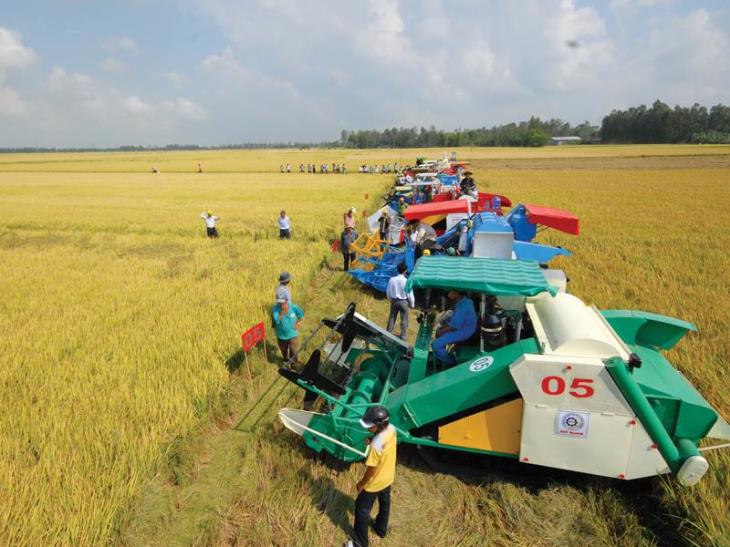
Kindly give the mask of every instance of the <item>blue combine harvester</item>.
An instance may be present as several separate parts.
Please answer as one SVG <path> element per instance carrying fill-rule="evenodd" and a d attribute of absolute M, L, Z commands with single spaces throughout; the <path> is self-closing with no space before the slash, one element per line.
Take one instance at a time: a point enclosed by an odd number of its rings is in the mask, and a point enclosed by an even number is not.
<path fill-rule="evenodd" d="M 538 231 L 538 226 L 554 228 L 567 233 L 579 234 L 578 218 L 565 211 L 533 205 L 518 204 L 504 217 L 500 210 L 477 212 L 459 220 L 438 237 L 429 250 L 429 254 L 439 255 L 499 258 L 531 261 L 546 264 L 558 255 L 570 256 L 571 252 L 560 247 L 554 247 L 532 242 Z M 409 237 L 405 237 L 405 244 L 396 246 L 390 244 L 380 258 L 362 257 L 358 261 L 362 267 L 348 272 L 359 281 L 381 292 L 385 292 L 390 278 L 395 275 L 398 264 L 405 262 L 409 272 L 413 270 L 417 257 L 417 248 Z"/>

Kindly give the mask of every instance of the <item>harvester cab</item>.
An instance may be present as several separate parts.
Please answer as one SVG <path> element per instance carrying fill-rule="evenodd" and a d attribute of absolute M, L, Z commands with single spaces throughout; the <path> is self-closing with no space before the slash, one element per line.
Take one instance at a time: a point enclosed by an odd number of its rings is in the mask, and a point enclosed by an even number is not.
<path fill-rule="evenodd" d="M 338 320 L 325 322 L 332 328 L 333 338 L 324 344 L 328 357 L 323 361 L 317 351 L 302 374 L 281 371 L 291 381 L 321 397 L 325 403 L 322 413 L 283 408 L 279 415 L 285 426 L 301 435 L 309 447 L 349 463 L 365 457 L 367 432 L 357 422 L 368 407 L 377 404 L 387 408 L 401 442 L 440 449 L 514 458 L 520 462 L 628 480 L 674 472 L 683 485 L 695 484 L 708 469 L 708 462 L 700 453 L 699 442 L 706 437 L 730 439 L 730 426 L 660 352 L 672 348 L 687 332 L 697 330 L 689 322 L 645 312 L 620 310 L 600 311 L 551 284 L 537 262 L 485 258 L 433 256 L 419 259 L 406 287 L 414 291 L 421 313 L 416 341 L 412 348 L 355 312 L 353 304 Z M 474 336 L 450 348 L 455 364 L 447 367 L 435 359 L 431 346 L 443 294 L 451 289 L 470 296 L 478 312 L 479 324 Z"/>

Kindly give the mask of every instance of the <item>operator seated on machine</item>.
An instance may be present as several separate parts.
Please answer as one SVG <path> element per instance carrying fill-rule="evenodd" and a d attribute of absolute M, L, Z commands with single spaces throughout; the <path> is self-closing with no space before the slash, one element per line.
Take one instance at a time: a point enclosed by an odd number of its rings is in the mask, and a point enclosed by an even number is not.
<path fill-rule="evenodd" d="M 465 293 L 451 289 L 448 293 L 448 299 L 454 307 L 454 312 L 447 325 L 440 328 L 436 333 L 436 339 L 432 342 L 432 347 L 435 357 L 447 367 L 453 366 L 457 360 L 449 353 L 445 350 L 447 345 L 465 341 L 470 339 L 476 332 L 478 327 L 477 316 L 473 301 Z"/>

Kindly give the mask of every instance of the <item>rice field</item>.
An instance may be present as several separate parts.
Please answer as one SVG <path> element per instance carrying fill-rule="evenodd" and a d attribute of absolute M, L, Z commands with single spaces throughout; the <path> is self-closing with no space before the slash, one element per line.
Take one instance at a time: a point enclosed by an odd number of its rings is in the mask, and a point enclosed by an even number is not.
<path fill-rule="evenodd" d="M 295 439 L 273 422 L 273 409 L 284 404 L 286 392 L 257 426 L 246 433 L 232 427 L 277 373 L 258 351 L 251 358 L 253 383 L 249 383 L 237 344 L 242 329 L 265 318 L 280 269 L 292 271 L 294 299 L 305 308 L 304 332 L 313 328 L 320 315 L 337 313 L 350 299 L 375 320 L 385 322 L 385 305 L 330 268 L 329 241 L 336 236 L 345 207 L 371 208 L 388 183 L 388 176 L 279 174 L 279 164 L 346 162 L 352 173 L 359 163 L 412 162 L 416 156 L 440 156 L 442 150 L 366 151 L 237 151 L 0 155 L 0 287 L 0 396 L 5 403 L 0 422 L 0 544 L 25 545 L 155 544 L 336 545 L 345 537 L 357 467 L 338 472 L 308 458 Z M 693 321 L 701 331 L 684 339 L 668 356 L 716 408 L 730 418 L 727 372 L 730 358 L 727 257 L 730 239 L 730 146 L 580 146 L 533 150 L 461 149 L 458 158 L 471 160 L 478 186 L 524 201 L 572 209 L 582 220 L 582 234 L 577 238 L 547 232 L 541 241 L 567 246 L 575 255 L 560 262 L 570 276 L 570 291 L 602 308 L 644 309 Z M 414 455 L 403 454 L 394 495 L 392 545 L 435 545 L 724 545 L 729 537 L 730 454 L 710 453 L 711 470 L 699 486 L 685 490 L 670 478 L 627 484 L 559 474 L 524 478 L 520 471 L 490 460 L 482 477 L 470 479 L 430 473 Z M 206 209 L 220 217 L 220 240 L 207 240 L 199 214 Z M 276 216 L 283 207 L 293 220 L 293 240 L 277 240 Z"/>

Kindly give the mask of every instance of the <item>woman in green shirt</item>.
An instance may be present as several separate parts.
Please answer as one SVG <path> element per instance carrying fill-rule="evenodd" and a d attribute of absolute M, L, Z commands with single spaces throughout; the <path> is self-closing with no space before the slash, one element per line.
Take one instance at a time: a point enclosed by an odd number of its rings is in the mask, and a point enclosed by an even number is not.
<path fill-rule="evenodd" d="M 303 310 L 295 304 L 289 302 L 285 299 L 281 298 L 277 302 L 273 309 L 273 318 L 278 345 L 286 362 L 295 357 L 298 343 L 298 328 L 301 320 L 304 316 Z"/>

